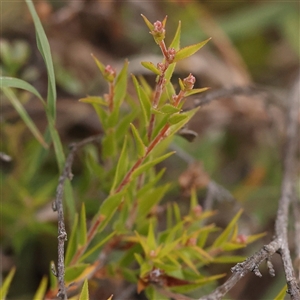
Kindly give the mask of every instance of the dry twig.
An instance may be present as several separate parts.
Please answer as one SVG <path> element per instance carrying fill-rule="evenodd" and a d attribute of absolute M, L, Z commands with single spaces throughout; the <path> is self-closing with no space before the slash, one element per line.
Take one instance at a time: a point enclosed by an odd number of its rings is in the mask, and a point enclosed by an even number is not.
<path fill-rule="evenodd" d="M 64 281 L 65 268 L 64 263 L 64 244 L 67 239 L 67 235 L 65 229 L 64 215 L 63 208 L 63 202 L 64 184 L 66 179 L 71 180 L 73 176 L 71 171 L 74 158 L 76 151 L 83 146 L 98 140 L 102 135 L 98 135 L 82 140 L 81 142 L 70 144 L 70 152 L 66 160 L 64 168 L 59 180 L 56 192 L 56 198 L 53 204 L 53 210 L 58 212 L 58 254 L 57 271 L 54 272 L 58 279 L 59 290 L 57 295 L 58 299 L 67 300 L 67 293 Z"/>

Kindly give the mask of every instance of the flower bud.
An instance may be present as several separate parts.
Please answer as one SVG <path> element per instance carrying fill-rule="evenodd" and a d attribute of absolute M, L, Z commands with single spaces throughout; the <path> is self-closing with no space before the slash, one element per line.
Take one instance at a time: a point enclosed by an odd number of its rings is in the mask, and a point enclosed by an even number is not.
<path fill-rule="evenodd" d="M 109 65 L 107 65 L 104 70 L 104 76 L 107 81 L 112 82 L 114 81 L 112 80 L 114 80 L 116 76 L 116 72 L 114 68 L 113 68 Z"/>
<path fill-rule="evenodd" d="M 151 33 L 153 36 L 156 43 L 159 44 L 163 39 L 164 41 L 165 36 L 165 32 L 164 23 L 160 21 L 156 21 L 153 25 L 155 26 L 151 32 Z"/>
<path fill-rule="evenodd" d="M 186 91 L 192 90 L 194 86 L 196 80 L 194 76 L 190 73 L 183 81 L 183 85 L 184 85 Z"/>

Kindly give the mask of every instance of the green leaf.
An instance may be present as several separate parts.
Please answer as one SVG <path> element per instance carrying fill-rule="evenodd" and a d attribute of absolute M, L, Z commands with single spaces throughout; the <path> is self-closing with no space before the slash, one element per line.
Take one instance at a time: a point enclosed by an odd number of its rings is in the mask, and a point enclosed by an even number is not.
<path fill-rule="evenodd" d="M 181 27 L 181 21 L 179 21 L 177 29 L 174 37 L 169 47 L 172 48 L 176 49 L 174 50 L 179 50 L 180 48 L 180 43 Z"/>
<path fill-rule="evenodd" d="M 189 117 L 184 113 L 178 114 L 180 113 L 175 113 L 177 114 L 173 114 L 169 119 L 169 123 L 172 125 L 174 125 L 180 123 L 182 121 L 183 121 Z"/>
<path fill-rule="evenodd" d="M 45 101 L 44 100 L 38 91 L 30 84 L 23 80 L 16 78 L 8 77 L 4 77 L 0 76 L 0 83 L 1 81 L 0 87 L 2 88 L 6 87 L 11 88 L 17 88 L 25 90 L 30 92 L 40 99 L 42 103 L 44 105 L 46 105 Z"/>
<path fill-rule="evenodd" d="M 187 97 L 191 95 L 198 94 L 196 93 L 201 93 L 208 90 L 210 88 L 204 87 L 206 88 L 193 89 L 185 92 L 185 97 Z"/>
<path fill-rule="evenodd" d="M 54 121 L 49 114 L 47 109 L 47 116 L 49 124 L 49 129 L 52 140 L 54 145 L 54 149 L 58 166 L 60 172 L 62 172 L 64 165 L 65 160 L 65 156 L 63 150 L 63 149 L 59 135 L 55 126 Z"/>
<path fill-rule="evenodd" d="M 110 129 L 105 136 L 102 141 L 102 149 L 103 153 L 102 154 L 104 159 L 105 159 L 109 157 L 113 157 L 116 153 L 116 149 L 117 147 L 116 142 L 115 133 L 114 129 Z"/>
<path fill-rule="evenodd" d="M 117 137 L 118 141 L 123 140 L 129 128 L 131 122 L 132 122 L 139 112 L 139 110 L 134 110 L 122 117 L 116 129 L 116 139 Z"/>
<path fill-rule="evenodd" d="M 167 184 L 166 185 L 159 187 L 150 190 L 139 199 L 138 198 L 138 202 L 137 217 L 136 222 L 142 221 L 142 219 L 146 218 L 146 217 L 154 206 L 161 201 L 161 200 L 164 196 L 168 190 L 170 186 L 171 185 Z"/>
<path fill-rule="evenodd" d="M 24 122 L 33 135 L 42 146 L 47 149 L 49 147 L 44 138 L 30 117 L 21 103 L 17 98 L 13 91 L 9 88 L 5 87 L 1 87 L 4 93 L 7 97 Z"/>
<path fill-rule="evenodd" d="M 284 300 L 287 293 L 288 288 L 286 284 L 284 286 L 279 293 L 274 299 L 275 300 Z"/>
<path fill-rule="evenodd" d="M 45 294 L 47 290 L 47 284 L 48 280 L 46 276 L 43 276 L 43 277 L 37 290 L 33 298 L 35 300 L 45 299 L 44 298 Z M 1 297 L 1 299 L 5 299 L 3 298 Z"/>
<path fill-rule="evenodd" d="M 230 238 L 230 236 L 234 227 L 237 222 L 243 211 L 244 210 L 240 210 L 234 217 L 225 229 L 221 234 L 214 242 L 212 246 L 214 248 L 220 247 L 224 245 Z"/>
<path fill-rule="evenodd" d="M 77 237 L 78 219 L 78 214 L 76 214 L 74 220 L 70 237 L 68 238 L 68 242 L 67 247 L 65 259 L 65 265 L 68 266 L 72 259 L 76 251 L 77 247 Z"/>
<path fill-rule="evenodd" d="M 86 219 L 86 215 L 85 206 L 83 202 L 82 205 L 80 217 L 79 229 L 78 244 L 81 246 L 85 245 L 87 241 L 87 232 Z"/>
<path fill-rule="evenodd" d="M 91 96 L 87 96 L 89 97 L 79 99 L 79 102 L 89 103 L 98 104 L 105 106 L 109 105 L 108 104 L 102 97 Z"/>
<path fill-rule="evenodd" d="M 132 176 L 132 178 L 135 178 L 143 173 L 149 169 L 162 161 L 166 159 L 170 156 L 175 153 L 174 151 L 172 152 L 170 152 L 144 164 L 136 169 L 133 173 Z"/>
<path fill-rule="evenodd" d="M 127 149 L 127 136 L 125 136 L 123 145 L 118 162 L 116 169 L 116 170 L 113 183 L 111 189 L 110 194 L 112 194 L 117 186 L 118 185 L 125 174 L 128 160 Z"/>
<path fill-rule="evenodd" d="M 139 101 L 141 106 L 144 118 L 145 124 L 146 126 L 149 122 L 151 110 L 151 104 L 149 100 L 147 95 L 140 86 L 135 76 L 133 75 L 132 74 L 132 79 L 135 87 L 136 93 L 137 91 Z"/>
<path fill-rule="evenodd" d="M 186 118 L 183 118 L 183 120 L 175 124 L 170 127 L 170 136 L 174 134 L 175 133 L 187 123 L 188 123 L 190 119 L 194 116 L 199 109 L 199 107 L 181 114 L 187 116 Z"/>
<path fill-rule="evenodd" d="M 196 44 L 185 47 L 179 50 L 175 55 L 174 62 L 177 62 L 186 58 L 192 55 L 202 48 L 211 38 L 210 38 L 206 40 Z"/>
<path fill-rule="evenodd" d="M 150 252 L 152 250 L 154 250 L 158 247 L 157 246 L 154 230 L 153 226 L 153 222 L 151 220 L 150 222 L 148 231 L 147 240 L 146 240 L 148 247 L 150 248 Z M 148 254 L 149 256 L 149 253 Z"/>
<path fill-rule="evenodd" d="M 97 251 L 107 242 L 114 236 L 115 236 L 116 232 L 114 231 L 108 235 L 94 246 L 88 251 L 83 255 L 80 257 L 79 262 L 82 262 L 93 254 Z"/>
<path fill-rule="evenodd" d="M 238 255 L 231 256 L 221 255 L 223 256 L 213 258 L 213 262 L 216 263 L 238 263 L 243 261 L 247 258 L 244 256 L 236 256 Z"/>
<path fill-rule="evenodd" d="M 159 111 L 165 114 L 171 114 L 176 113 L 180 111 L 180 108 L 178 108 L 172 105 L 173 104 L 168 104 L 168 103 L 166 104 L 160 108 L 159 107 Z"/>
<path fill-rule="evenodd" d="M 161 71 L 151 62 L 141 62 L 142 66 L 144 66 L 144 67 L 152 72 L 157 75 L 161 75 Z"/>
<path fill-rule="evenodd" d="M 55 77 L 52 58 L 51 52 L 48 40 L 34 6 L 31 0 L 25 0 L 30 11 L 31 16 L 32 16 L 35 28 L 36 33 L 37 45 L 46 65 L 47 72 L 48 76 L 48 87 L 47 102 L 47 106 L 51 117 L 54 121 L 56 117 L 56 90 Z"/>
<path fill-rule="evenodd" d="M 146 152 L 146 148 L 137 130 L 135 126 L 132 123 L 130 124 L 131 128 L 133 134 L 137 149 L 138 155 L 138 157 L 144 157 L 144 156 Z"/>
<path fill-rule="evenodd" d="M 69 283 L 71 283 L 80 277 L 80 276 L 89 266 L 89 264 L 79 263 L 81 264 L 78 264 L 66 267 L 65 270 L 65 281 Z"/>
<path fill-rule="evenodd" d="M 142 13 L 141 15 L 145 22 L 147 26 L 150 30 L 151 32 L 154 28 L 154 26 Z"/>
<path fill-rule="evenodd" d="M 115 87 L 113 102 L 114 104 L 114 110 L 119 110 L 120 106 L 126 95 L 127 89 L 127 76 L 128 64 L 128 60 L 125 60 L 124 65 L 122 69 L 118 75 L 116 80 Z"/>
<path fill-rule="evenodd" d="M 103 77 L 106 78 L 105 70 L 105 66 L 92 54 L 91 55 L 95 62 Z"/>
<path fill-rule="evenodd" d="M 6 277 L 0 289 L 0 299 L 5 299 L 7 294 L 13 278 L 15 273 L 16 269 L 14 266 L 10 271 L 8 275 Z"/>
<path fill-rule="evenodd" d="M 79 300 L 89 300 L 88 284 L 88 280 L 86 279 L 85 278 L 81 291 L 79 298 Z"/>
<path fill-rule="evenodd" d="M 121 203 L 123 199 L 126 189 L 124 189 L 124 190 L 116 194 L 112 195 L 105 199 L 101 206 L 99 210 L 99 214 L 101 217 L 102 215 L 104 220 L 102 222 L 98 230 L 98 232 L 101 232 L 105 227 L 112 217 Z"/>
<path fill-rule="evenodd" d="M 267 234 L 266 232 L 258 234 L 255 235 L 247 236 L 246 243 L 249 244 L 259 239 Z"/>

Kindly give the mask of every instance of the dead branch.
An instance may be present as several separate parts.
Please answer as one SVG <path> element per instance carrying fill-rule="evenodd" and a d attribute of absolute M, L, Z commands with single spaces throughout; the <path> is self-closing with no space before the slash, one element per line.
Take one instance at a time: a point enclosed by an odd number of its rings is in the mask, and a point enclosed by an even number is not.
<path fill-rule="evenodd" d="M 85 145 L 93 142 L 98 140 L 102 135 L 98 135 L 82 140 L 81 142 L 70 144 L 70 152 L 66 160 L 64 168 L 58 182 L 58 185 L 56 191 L 56 198 L 53 204 L 53 210 L 58 212 L 58 252 L 57 273 L 55 270 L 55 275 L 58 279 L 59 290 L 57 295 L 58 299 L 67 300 L 67 293 L 64 281 L 65 270 L 64 261 L 64 245 L 67 238 L 67 234 L 65 230 L 64 214 L 63 209 L 63 204 L 64 184 L 67 179 L 72 180 L 73 175 L 71 170 L 74 159 L 75 154 L 78 149 Z"/>

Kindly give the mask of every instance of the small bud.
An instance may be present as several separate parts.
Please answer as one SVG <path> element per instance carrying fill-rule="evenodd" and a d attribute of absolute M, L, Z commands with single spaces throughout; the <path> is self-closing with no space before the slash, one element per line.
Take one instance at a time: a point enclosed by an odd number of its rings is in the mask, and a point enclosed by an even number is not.
<path fill-rule="evenodd" d="M 186 91 L 191 90 L 192 90 L 196 81 L 195 77 L 190 73 L 183 81 L 183 85 L 184 85 Z"/>
<path fill-rule="evenodd" d="M 155 250 L 151 250 L 149 254 L 149 255 L 151 258 L 155 258 L 156 256 L 156 251 Z"/>
<path fill-rule="evenodd" d="M 247 242 L 247 236 L 242 234 L 241 234 L 237 236 L 236 239 L 236 243 L 242 244 L 246 244 Z"/>
<path fill-rule="evenodd" d="M 168 51 L 168 60 L 170 63 L 173 62 L 174 58 L 175 58 L 176 50 L 173 48 L 169 48 Z"/>
<path fill-rule="evenodd" d="M 107 65 L 104 70 L 104 76 L 107 81 L 112 82 L 114 81 L 112 80 L 114 80 L 116 76 L 116 72 L 114 68 L 113 68 L 109 65 Z"/>
<path fill-rule="evenodd" d="M 156 21 L 153 25 L 154 27 L 152 31 L 150 32 L 153 36 L 156 43 L 158 44 L 162 41 L 163 41 L 165 37 L 165 33 L 164 22 L 158 21 Z"/>

